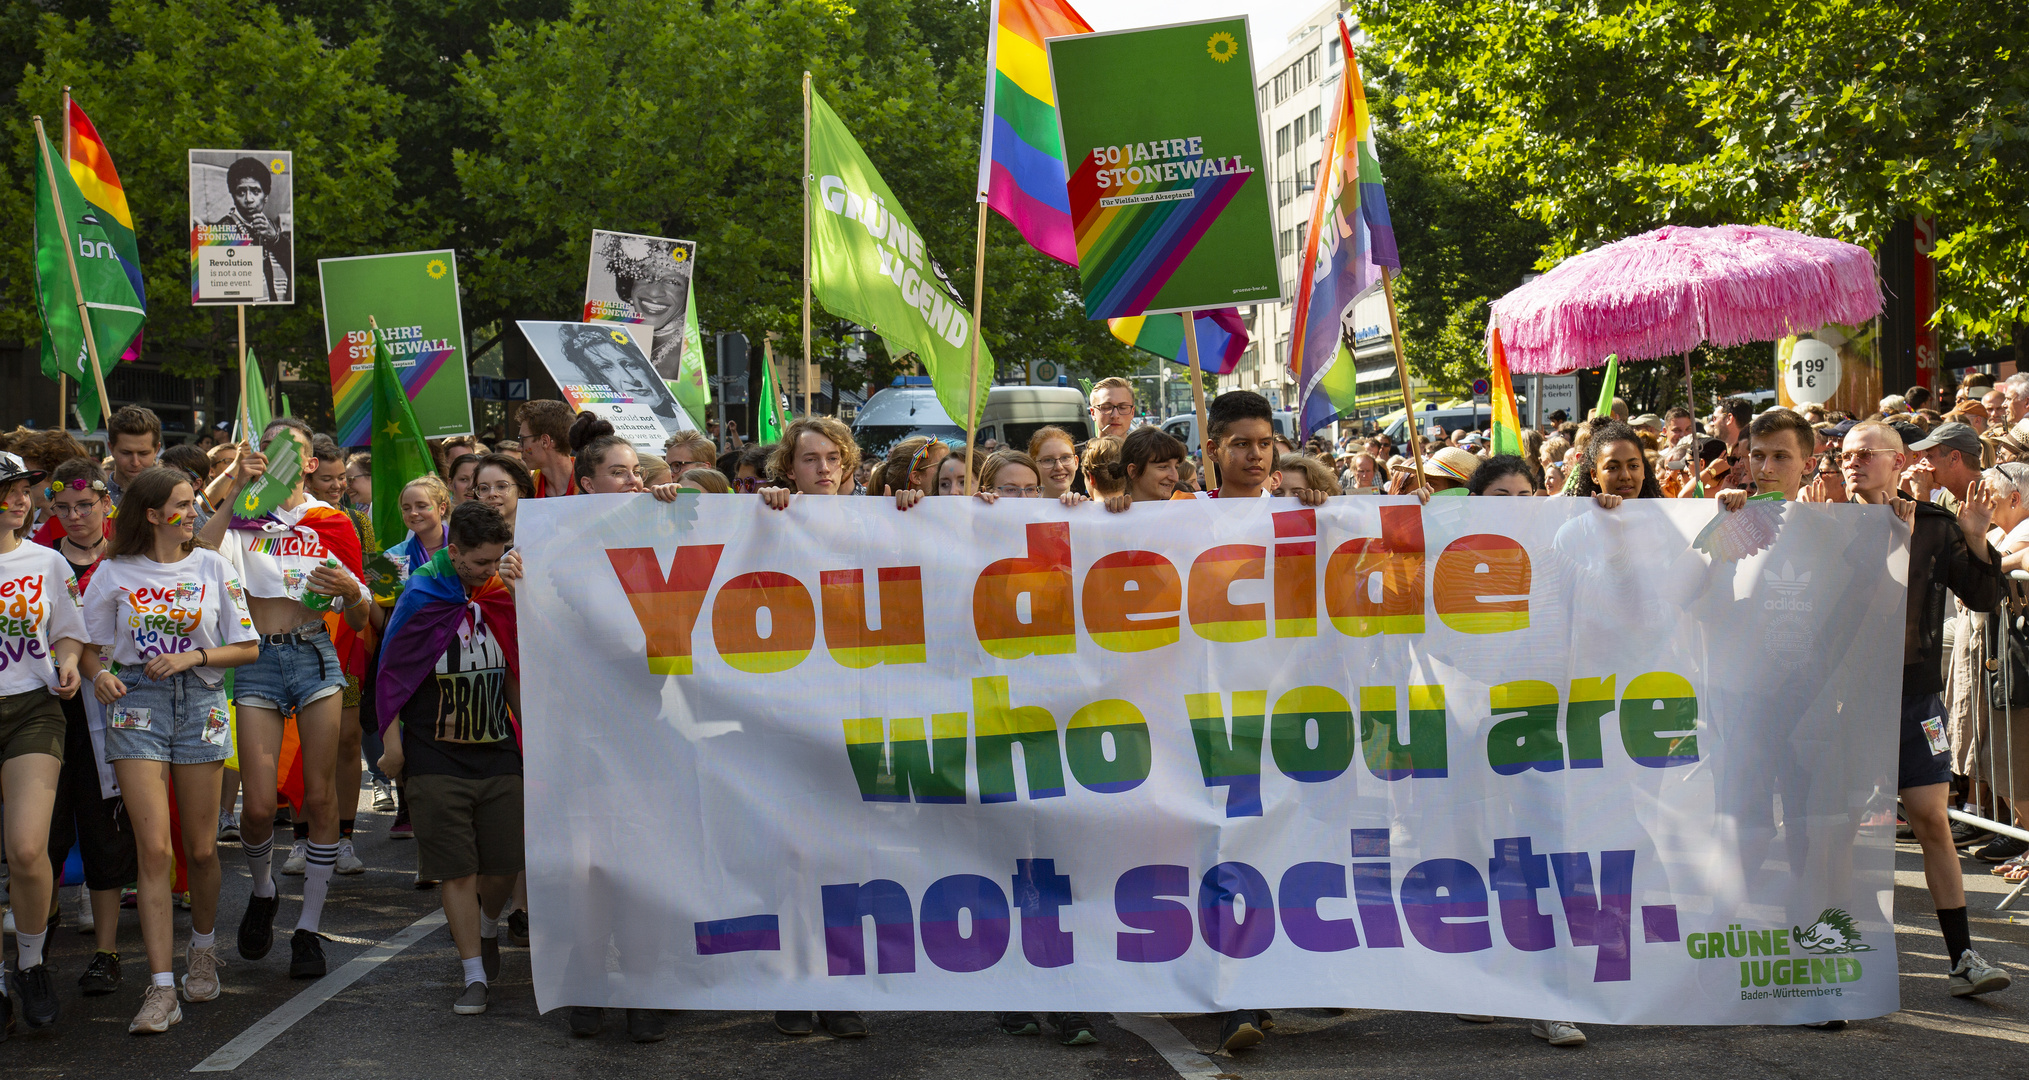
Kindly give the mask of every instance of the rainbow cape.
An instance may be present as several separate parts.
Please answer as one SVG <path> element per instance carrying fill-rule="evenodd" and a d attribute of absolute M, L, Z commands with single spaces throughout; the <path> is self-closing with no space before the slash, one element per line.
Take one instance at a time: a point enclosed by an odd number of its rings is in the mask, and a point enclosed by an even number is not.
<path fill-rule="evenodd" d="M 365 581 L 361 543 L 353 522 L 343 511 L 322 502 L 309 500 L 297 511 L 276 510 L 256 518 L 249 519 L 233 516 L 229 527 L 237 531 L 258 533 L 267 536 L 285 536 L 293 533 L 313 537 L 356 578 Z"/>
<path fill-rule="evenodd" d="M 1494 455 L 1522 453 L 1521 432 L 1518 407 L 1513 389 L 1511 374 L 1500 332 L 1496 326 L 1489 329 L 1489 349 L 1492 418 L 1491 425 L 1491 448 Z"/>
<path fill-rule="evenodd" d="M 987 73 L 977 197 L 1015 226 L 1029 245 L 1067 264 L 1077 265 L 1078 257 L 1066 187 L 1067 173 L 1044 43 L 1046 38 L 1093 32 L 1091 27 L 1065 0 L 994 0 L 986 67 Z"/>
<path fill-rule="evenodd" d="M 502 646 L 511 677 L 519 677 L 517 625 L 513 597 L 498 577 L 492 577 L 471 597 L 451 564 L 447 546 L 408 578 L 403 592 L 384 629 L 380 671 L 375 689 L 380 731 L 384 734 L 425 678 L 429 678 L 461 625 L 476 617 Z"/>
<path fill-rule="evenodd" d="M 1194 311 L 1200 363 L 1204 372 L 1217 375 L 1229 374 L 1236 368 L 1247 348 L 1250 337 L 1237 307 Z M 1182 329 L 1184 316 L 1180 313 L 1108 319 L 1108 327 L 1114 337 L 1126 344 L 1188 367 L 1188 361 Z"/>
<path fill-rule="evenodd" d="M 1384 268 L 1401 268 L 1371 132 L 1362 78 L 1345 24 L 1338 23 L 1346 67 L 1326 140 L 1323 182 L 1317 187 L 1302 263 L 1311 288 L 1298 293 L 1292 324 L 1289 367 L 1298 387 L 1298 412 L 1304 437 L 1357 406 L 1357 374 L 1346 327 L 1357 300 L 1383 284 Z"/>

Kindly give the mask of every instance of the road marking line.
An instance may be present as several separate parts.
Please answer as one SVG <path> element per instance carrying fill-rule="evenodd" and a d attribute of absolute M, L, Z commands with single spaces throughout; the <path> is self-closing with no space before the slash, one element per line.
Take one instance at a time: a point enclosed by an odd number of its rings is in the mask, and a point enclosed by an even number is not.
<path fill-rule="evenodd" d="M 1225 1071 L 1197 1049 L 1160 1014 L 1113 1013 L 1116 1025 L 1141 1038 L 1164 1059 L 1183 1080 L 1209 1080 Z"/>
<path fill-rule="evenodd" d="M 1957 1035 L 1968 1035 L 2019 1042 L 2029 1042 L 2029 1025 L 1996 1017 L 1960 1018 L 1929 1011 L 1905 1009 L 1879 1018 L 1886 1021 Z"/>
<path fill-rule="evenodd" d="M 232 1071 L 270 1042 L 331 998 L 342 992 L 380 965 L 419 941 L 445 922 L 444 912 L 439 908 L 427 914 L 391 938 L 374 946 L 316 982 L 238 1035 L 190 1070 L 194 1072 Z"/>

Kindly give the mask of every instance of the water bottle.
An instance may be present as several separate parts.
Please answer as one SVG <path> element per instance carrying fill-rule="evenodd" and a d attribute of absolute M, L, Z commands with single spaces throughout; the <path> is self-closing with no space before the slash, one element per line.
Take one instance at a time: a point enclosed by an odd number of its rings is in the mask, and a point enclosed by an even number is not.
<path fill-rule="evenodd" d="M 306 587 L 302 597 L 302 602 L 304 606 L 314 611 L 323 612 L 331 609 L 336 598 L 313 591 L 308 587 L 306 579 Z M 337 569 L 341 565 L 334 558 L 328 557 L 321 565 Z"/>

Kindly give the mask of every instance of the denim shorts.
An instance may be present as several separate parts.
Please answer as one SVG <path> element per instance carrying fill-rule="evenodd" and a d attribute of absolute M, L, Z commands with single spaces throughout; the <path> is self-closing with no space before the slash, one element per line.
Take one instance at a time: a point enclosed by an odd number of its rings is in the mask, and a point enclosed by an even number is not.
<path fill-rule="evenodd" d="M 129 689 L 124 697 L 104 708 L 104 737 L 106 760 L 139 759 L 182 765 L 225 761 L 233 753 L 232 721 L 223 687 L 208 687 L 193 672 L 181 672 L 163 680 L 148 680 L 141 665 L 115 665 L 114 675 Z"/>
<path fill-rule="evenodd" d="M 323 698 L 338 694 L 347 683 L 333 644 L 322 622 L 300 627 L 286 634 L 264 635 L 260 638 L 258 658 L 254 663 L 235 669 L 234 698 L 239 705 L 271 709 L 287 715 Z"/>

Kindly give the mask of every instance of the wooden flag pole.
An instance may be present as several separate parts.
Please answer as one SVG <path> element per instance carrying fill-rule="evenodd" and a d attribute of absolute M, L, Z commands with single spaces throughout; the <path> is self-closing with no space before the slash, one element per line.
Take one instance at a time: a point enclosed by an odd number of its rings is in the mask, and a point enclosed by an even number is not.
<path fill-rule="evenodd" d="M 52 159 L 48 152 L 46 132 L 41 117 L 37 114 L 31 118 L 38 136 L 39 152 L 46 172 L 60 237 L 65 249 L 67 264 L 75 295 L 88 357 L 93 373 L 105 428 L 110 432 L 110 405 L 95 339 L 75 260 L 75 249 L 72 245 Z"/>
<path fill-rule="evenodd" d="M 68 170 L 72 147 L 72 132 L 70 123 L 71 103 L 70 86 L 64 86 L 62 94 L 63 122 L 63 156 Z M 59 406 L 58 431 L 68 430 L 68 397 L 67 376 L 59 369 L 57 376 L 59 391 Z"/>
<path fill-rule="evenodd" d="M 1415 486 L 1421 488 L 1425 482 L 1421 449 L 1422 437 L 1417 427 L 1413 389 L 1408 372 L 1400 333 L 1396 306 L 1392 290 L 1392 276 L 1387 267 L 1381 267 L 1396 369 L 1404 404 L 1405 430 L 1415 472 Z"/>
<path fill-rule="evenodd" d="M 251 407 L 248 397 L 247 359 L 245 304 L 236 304 L 238 336 L 238 360 L 240 415 L 249 437 L 255 437 L 251 431 Z"/>
<path fill-rule="evenodd" d="M 979 357 L 983 295 L 984 265 L 988 203 L 982 199 L 978 204 L 978 216 L 975 258 L 975 277 L 972 315 L 973 319 L 968 377 L 969 390 L 966 422 L 965 469 L 965 489 L 968 495 L 974 492 L 974 450 L 979 409 L 978 362 Z"/>
<path fill-rule="evenodd" d="M 1218 490 L 1217 468 L 1213 460 L 1213 443 L 1208 430 L 1208 416 L 1202 377 L 1201 362 L 1195 330 L 1195 311 L 1184 311 L 1182 315 L 1184 322 L 1184 340 L 1189 364 L 1190 380 L 1194 401 L 1197 429 L 1201 440 L 1203 465 L 1201 471 L 1204 490 L 1214 492 Z"/>
<path fill-rule="evenodd" d="M 812 100 L 811 89 L 811 72 L 804 70 L 802 80 L 803 112 L 803 284 L 802 315 L 803 371 L 806 383 L 811 365 L 812 345 L 812 295 L 811 274 L 812 252 L 812 209 L 810 193 Z M 809 415 L 808 395 L 806 390 L 805 403 L 805 417 Z"/>

